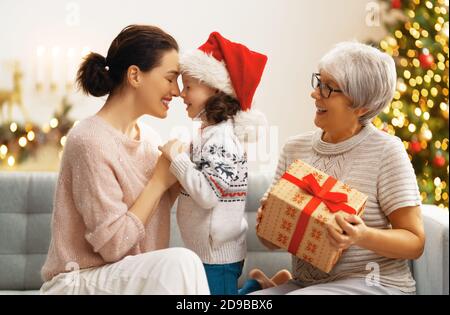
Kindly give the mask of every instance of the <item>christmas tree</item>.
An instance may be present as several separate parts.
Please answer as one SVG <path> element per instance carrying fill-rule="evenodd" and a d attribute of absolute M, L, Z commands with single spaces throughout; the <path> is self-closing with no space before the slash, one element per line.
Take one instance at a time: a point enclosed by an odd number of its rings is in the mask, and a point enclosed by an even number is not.
<path fill-rule="evenodd" d="M 449 109 L 448 105 L 449 83 L 449 49 L 448 45 L 449 29 L 448 12 L 449 0 L 426 1 L 420 0 L 380 0 L 383 4 L 388 4 L 388 14 L 394 11 L 401 12 L 402 18 L 385 24 L 389 33 L 379 44 L 380 48 L 394 57 L 396 62 L 398 79 L 396 92 L 393 101 L 374 122 L 377 127 L 402 139 L 411 160 L 416 173 L 423 203 L 435 204 L 448 210 L 448 199 L 449 169 L 448 165 L 449 125 Z"/>

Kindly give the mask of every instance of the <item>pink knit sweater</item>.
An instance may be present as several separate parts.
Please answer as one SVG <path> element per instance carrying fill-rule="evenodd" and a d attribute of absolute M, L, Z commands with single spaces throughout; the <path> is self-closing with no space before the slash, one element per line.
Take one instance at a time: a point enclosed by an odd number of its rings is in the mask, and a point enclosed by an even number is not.
<path fill-rule="evenodd" d="M 160 141 L 158 135 L 147 126 L 139 123 L 140 140 L 133 140 L 121 133 L 97 115 L 82 121 L 71 130 L 67 139 L 56 189 L 51 227 L 52 227 L 52 236 L 47 258 L 42 270 L 42 276 L 45 282 L 60 273 L 74 270 L 100 266 L 121 260 L 124 256 L 137 254 L 168 247 L 170 230 L 170 198 L 165 193 L 150 221 L 144 226 L 136 216 L 128 211 L 132 206 L 150 179 L 159 154 L 157 147 Z"/>

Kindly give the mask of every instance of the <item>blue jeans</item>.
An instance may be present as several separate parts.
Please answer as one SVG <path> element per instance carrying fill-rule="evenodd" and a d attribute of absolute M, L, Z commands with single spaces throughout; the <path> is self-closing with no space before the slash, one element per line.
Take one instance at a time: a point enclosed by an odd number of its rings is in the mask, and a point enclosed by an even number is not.
<path fill-rule="evenodd" d="M 246 295 L 253 292 L 257 291 L 262 290 L 262 288 L 258 281 L 257 281 L 254 279 L 248 279 L 244 284 L 241 289 L 238 290 L 239 295 Z"/>
<path fill-rule="evenodd" d="M 248 279 L 244 284 L 242 288 L 238 290 L 238 280 L 242 272 L 244 261 L 228 264 L 203 264 L 206 272 L 209 287 L 212 295 L 245 295 L 255 291 L 261 290 L 262 288 L 256 280 L 252 279 Z"/>
<path fill-rule="evenodd" d="M 243 267 L 244 261 L 234 263 L 226 264 L 204 264 L 205 271 L 207 276 L 208 284 L 212 295 L 238 295 L 238 278 L 241 276 Z"/>

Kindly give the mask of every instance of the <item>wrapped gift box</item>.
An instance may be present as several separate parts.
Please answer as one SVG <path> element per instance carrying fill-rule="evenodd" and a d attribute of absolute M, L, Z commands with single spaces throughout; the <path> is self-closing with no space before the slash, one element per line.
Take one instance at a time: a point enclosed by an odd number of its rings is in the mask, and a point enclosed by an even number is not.
<path fill-rule="evenodd" d="M 336 213 L 343 212 L 361 216 L 368 197 L 364 194 L 356 190 L 300 160 L 296 160 L 287 170 L 280 180 L 276 183 L 269 193 L 265 205 L 262 217 L 257 232 L 259 236 L 286 250 L 323 271 L 329 273 L 338 260 L 342 252 L 331 245 L 328 238 L 327 226 L 331 225 L 340 230 L 339 226 L 335 220 Z"/>

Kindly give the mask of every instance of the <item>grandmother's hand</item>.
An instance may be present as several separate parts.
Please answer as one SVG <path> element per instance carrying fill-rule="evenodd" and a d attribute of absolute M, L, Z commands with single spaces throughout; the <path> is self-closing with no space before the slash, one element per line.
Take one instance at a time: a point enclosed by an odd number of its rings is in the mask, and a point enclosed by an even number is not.
<path fill-rule="evenodd" d="M 256 229 L 257 231 L 262 218 L 265 204 L 265 200 L 264 199 L 261 203 L 261 207 L 257 210 L 256 221 Z M 274 244 L 269 241 L 262 238 L 257 234 L 257 236 L 261 243 L 267 248 L 271 250 L 279 249 L 280 247 Z"/>
<path fill-rule="evenodd" d="M 353 245 L 358 245 L 364 238 L 366 234 L 368 228 L 360 217 L 355 215 L 345 215 L 341 213 L 337 213 L 335 217 L 337 223 L 342 230 L 337 231 L 335 227 L 328 226 L 328 234 L 330 243 L 335 247 L 339 249 L 346 249 Z"/>
<path fill-rule="evenodd" d="M 263 210 L 261 206 L 257 211 L 256 220 L 256 229 L 257 231 L 260 224 L 262 217 L 262 212 Z"/>
<path fill-rule="evenodd" d="M 176 140 L 171 140 L 166 143 L 166 144 L 162 146 L 158 146 L 158 148 L 166 158 L 170 161 L 171 161 L 179 154 L 187 151 L 188 145 L 180 141 L 175 139 Z"/>

